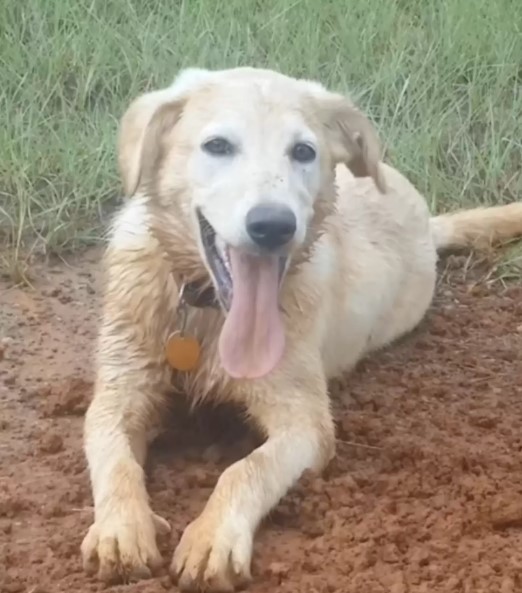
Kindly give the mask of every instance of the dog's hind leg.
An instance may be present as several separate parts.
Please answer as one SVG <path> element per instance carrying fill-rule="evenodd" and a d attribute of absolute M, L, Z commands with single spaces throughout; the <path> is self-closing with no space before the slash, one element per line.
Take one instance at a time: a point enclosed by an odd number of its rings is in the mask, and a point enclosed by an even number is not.
<path fill-rule="evenodd" d="M 256 529 L 261 520 L 279 501 L 307 469 L 320 470 L 329 462 L 334 452 L 334 426 L 330 411 L 326 385 L 322 373 L 310 374 L 301 366 L 298 373 L 287 372 L 261 390 L 259 386 L 248 388 L 248 412 L 268 436 L 266 442 L 248 456 L 229 467 L 220 477 L 214 491 L 201 515 L 187 527 L 174 554 L 171 571 L 181 590 L 231 591 L 249 581 L 253 538 Z"/>

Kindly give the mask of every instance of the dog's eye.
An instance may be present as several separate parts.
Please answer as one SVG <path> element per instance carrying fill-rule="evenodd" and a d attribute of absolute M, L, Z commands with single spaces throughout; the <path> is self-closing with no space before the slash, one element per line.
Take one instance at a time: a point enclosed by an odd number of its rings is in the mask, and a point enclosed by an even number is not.
<path fill-rule="evenodd" d="M 316 152 L 313 147 L 308 144 L 304 143 L 298 143 L 293 146 L 291 151 L 291 155 L 294 160 L 301 163 L 308 163 L 313 161 L 316 157 Z"/>
<path fill-rule="evenodd" d="M 202 145 L 202 149 L 209 154 L 216 156 L 223 156 L 230 155 L 234 153 L 234 147 L 226 138 L 220 137 L 216 137 L 207 141 Z"/>

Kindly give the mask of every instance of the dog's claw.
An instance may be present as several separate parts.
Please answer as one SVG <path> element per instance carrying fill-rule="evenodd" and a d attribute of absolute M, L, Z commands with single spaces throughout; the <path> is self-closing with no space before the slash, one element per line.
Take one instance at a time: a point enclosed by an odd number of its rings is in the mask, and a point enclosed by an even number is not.
<path fill-rule="evenodd" d="M 156 533 L 164 534 L 171 529 L 164 519 L 152 513 L 148 507 L 138 510 L 132 510 L 108 515 L 106 519 L 96 522 L 91 526 L 82 543 L 81 548 L 84 571 L 91 576 L 97 573 L 99 581 L 109 584 L 115 584 L 121 582 L 133 582 L 150 578 L 164 564 L 156 544 Z"/>
<path fill-rule="evenodd" d="M 252 533 L 248 531 L 239 532 L 237 526 L 242 523 L 231 520 L 226 523 L 204 513 L 187 527 L 175 552 L 170 569 L 172 577 L 177 583 L 181 591 L 198 591 L 203 590 L 213 593 L 232 593 L 238 587 L 245 585 L 250 579 L 250 566 L 252 550 Z"/>

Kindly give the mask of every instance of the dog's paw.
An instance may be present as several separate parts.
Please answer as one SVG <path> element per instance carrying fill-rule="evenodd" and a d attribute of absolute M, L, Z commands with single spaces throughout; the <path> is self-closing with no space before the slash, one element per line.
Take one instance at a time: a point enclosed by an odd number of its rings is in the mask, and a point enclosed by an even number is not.
<path fill-rule="evenodd" d="M 149 578 L 164 564 L 156 543 L 156 535 L 170 533 L 170 526 L 166 520 L 153 513 L 146 505 L 145 507 L 138 509 L 131 507 L 118 512 L 108 513 L 104 519 L 97 521 L 91 526 L 82 543 L 81 548 L 84 569 L 89 575 L 97 574 L 99 579 L 108 584 L 133 581 Z"/>
<path fill-rule="evenodd" d="M 204 513 L 187 527 L 174 554 L 170 573 L 181 591 L 208 591 L 214 593 L 229 593 L 251 581 L 250 570 L 253 534 L 246 522 L 233 517 L 223 519 L 225 513 L 217 515 Z"/>

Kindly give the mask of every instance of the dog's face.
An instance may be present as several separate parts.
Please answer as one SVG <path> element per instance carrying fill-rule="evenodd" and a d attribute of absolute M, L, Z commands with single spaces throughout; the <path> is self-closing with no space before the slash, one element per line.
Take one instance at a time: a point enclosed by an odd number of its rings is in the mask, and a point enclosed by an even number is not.
<path fill-rule="evenodd" d="M 259 376 L 271 370 L 282 355 L 285 340 L 278 305 L 278 293 L 290 260 L 305 244 L 318 200 L 324 198 L 325 187 L 332 191 L 333 168 L 342 160 L 358 175 L 371 175 L 380 188 L 378 140 L 368 120 L 343 97 L 329 93 L 317 84 L 289 78 L 274 72 L 252 69 L 235 69 L 217 72 L 194 70 L 184 72 L 171 88 L 141 97 L 125 114 L 120 139 L 120 164 L 127 193 L 143 187 L 160 206 L 166 218 L 174 212 L 192 226 L 202 260 L 210 274 L 227 318 L 221 341 L 221 352 L 230 373 L 236 376 Z M 245 349 L 250 352 L 245 363 Z"/>

